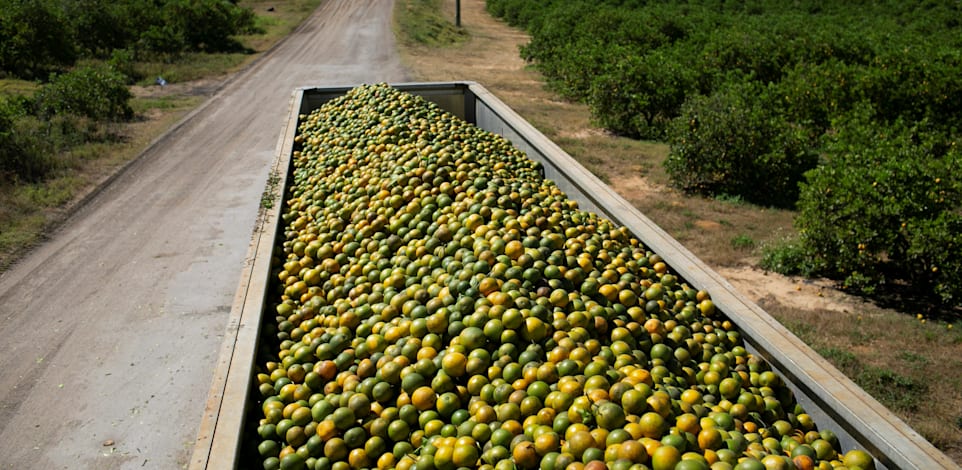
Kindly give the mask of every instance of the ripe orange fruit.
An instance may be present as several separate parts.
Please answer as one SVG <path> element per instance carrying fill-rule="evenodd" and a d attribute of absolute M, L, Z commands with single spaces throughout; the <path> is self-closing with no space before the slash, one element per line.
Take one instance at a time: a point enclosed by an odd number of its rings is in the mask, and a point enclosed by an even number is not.
<path fill-rule="evenodd" d="M 452 377 L 460 377 L 465 374 L 467 361 L 467 357 L 463 354 L 459 352 L 449 351 L 443 356 L 441 364 L 442 370 Z"/>
<path fill-rule="evenodd" d="M 660 439 L 663 435 L 666 429 L 666 422 L 660 413 L 648 412 L 641 416 L 638 422 L 642 437 L 646 437 L 654 439 Z"/>
<path fill-rule="evenodd" d="M 724 440 L 722 434 L 718 429 L 710 428 L 706 428 L 698 432 L 697 437 L 698 447 L 704 451 L 711 450 L 715 450 L 721 448 L 724 444 Z"/>
<path fill-rule="evenodd" d="M 621 443 L 617 455 L 619 459 L 624 459 L 634 463 L 647 463 L 649 456 L 646 449 L 643 444 L 639 441 L 631 439 L 633 440 L 628 440 Z"/>
<path fill-rule="evenodd" d="M 674 470 L 675 466 L 681 461 L 681 452 L 676 448 L 672 446 L 659 446 L 651 456 L 651 466 L 652 470 Z"/>
<path fill-rule="evenodd" d="M 411 396 L 411 403 L 419 410 L 424 411 L 433 408 L 437 400 L 437 395 L 431 387 L 425 386 L 421 386 L 415 390 Z"/>
<path fill-rule="evenodd" d="M 561 440 L 559 435 L 554 432 L 544 432 L 536 437 L 534 441 L 535 449 L 539 456 L 543 456 L 551 452 L 559 451 L 561 444 Z"/>
<path fill-rule="evenodd" d="M 538 455 L 534 443 L 527 441 L 522 441 L 517 444 L 512 451 L 512 460 L 517 467 L 525 469 L 532 469 L 537 468 L 539 461 Z"/>
<path fill-rule="evenodd" d="M 813 458 L 807 455 L 798 455 L 792 458 L 792 460 L 797 470 L 814 470 L 815 466 L 815 462 Z"/>
<path fill-rule="evenodd" d="M 860 449 L 852 449 L 844 454 L 842 461 L 845 466 L 852 467 L 857 467 L 866 470 L 875 470 L 875 462 L 871 455 L 865 451 Z"/>

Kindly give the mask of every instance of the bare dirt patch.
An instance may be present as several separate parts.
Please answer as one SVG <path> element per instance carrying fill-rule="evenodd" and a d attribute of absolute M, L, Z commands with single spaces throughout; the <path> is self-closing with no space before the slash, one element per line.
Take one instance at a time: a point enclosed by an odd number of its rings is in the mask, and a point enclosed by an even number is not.
<path fill-rule="evenodd" d="M 222 84 L 226 77 L 218 77 L 216 78 L 205 78 L 183 82 L 171 83 L 164 85 L 152 85 L 148 86 L 138 85 L 131 87 L 131 92 L 135 98 L 154 98 L 190 96 L 211 96 Z"/>

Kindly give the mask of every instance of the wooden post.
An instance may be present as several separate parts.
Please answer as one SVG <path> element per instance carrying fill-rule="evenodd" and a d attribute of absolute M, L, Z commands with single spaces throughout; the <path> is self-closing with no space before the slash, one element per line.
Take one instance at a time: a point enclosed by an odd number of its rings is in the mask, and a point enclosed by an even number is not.
<path fill-rule="evenodd" d="M 459 0 L 455 0 L 455 23 L 456 27 L 461 27 L 461 1 Z"/>

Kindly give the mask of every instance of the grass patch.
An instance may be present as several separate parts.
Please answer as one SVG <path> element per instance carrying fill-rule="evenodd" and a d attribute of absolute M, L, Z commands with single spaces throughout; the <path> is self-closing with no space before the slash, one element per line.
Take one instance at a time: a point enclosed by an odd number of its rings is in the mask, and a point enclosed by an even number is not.
<path fill-rule="evenodd" d="M 809 342 L 814 338 L 816 330 L 815 330 L 814 326 L 807 323 L 791 321 L 782 324 L 787 328 L 797 337 L 805 342 Z"/>
<path fill-rule="evenodd" d="M 184 82 L 235 71 L 246 62 L 250 54 L 240 53 L 224 53 L 208 54 L 193 53 L 163 61 L 141 62 L 134 64 L 133 68 L 136 75 L 144 78 L 138 81 L 139 85 L 146 86 L 153 85 L 158 77 L 162 77 L 169 83 Z"/>
<path fill-rule="evenodd" d="M 400 0 L 400 6 L 397 10 L 397 23 L 403 33 L 402 37 L 409 41 L 426 46 L 439 47 L 462 43 L 467 39 L 467 34 L 464 29 L 455 26 L 453 22 L 442 14 L 442 0 Z"/>
<path fill-rule="evenodd" d="M 45 219 L 42 214 L 34 213 L 30 213 L 15 217 L 9 217 L 15 219 L 9 222 L 4 220 L 9 218 L 0 216 L 0 254 L 4 260 L 8 260 L 14 256 L 19 251 L 34 244 L 39 238 L 45 223 Z M 10 261 L 0 261 L 0 270 L 6 269 Z"/>
<path fill-rule="evenodd" d="M 925 383 L 909 377 L 904 376 L 885 368 L 868 367 L 855 376 L 855 380 L 862 388 L 889 408 L 898 411 L 916 411 L 921 403 L 925 400 L 925 396 L 928 388 Z"/>
<path fill-rule="evenodd" d="M 923 355 L 918 354 L 910 351 L 905 351 L 898 353 L 897 357 L 901 360 L 909 363 L 918 364 L 924 364 L 929 362 L 929 359 Z"/>
<path fill-rule="evenodd" d="M 70 201 L 83 183 L 82 179 L 68 174 L 42 183 L 10 185 L 0 188 L 0 272 L 6 269 L 10 263 L 28 248 L 42 239 L 42 235 L 49 224 L 51 218 L 50 212 Z"/>
<path fill-rule="evenodd" d="M 153 110 L 174 110 L 182 108 L 186 106 L 191 107 L 199 103 L 199 98 L 195 96 L 169 95 L 170 96 L 148 97 L 142 97 L 131 100 L 131 106 L 137 114 L 143 115 L 143 114 Z"/>
<path fill-rule="evenodd" d="M 861 364 L 857 357 L 852 353 L 848 351 L 833 347 L 817 349 L 817 352 L 830 362 L 837 368 L 848 376 L 857 375 L 862 368 Z"/>
<path fill-rule="evenodd" d="M 929 389 L 925 382 L 902 374 L 886 367 L 865 366 L 853 352 L 833 347 L 818 349 L 819 354 L 826 358 L 841 371 L 851 378 L 863 389 L 891 410 L 906 412 L 914 412 L 918 410 L 920 404 L 926 401 Z M 913 362 L 927 362 L 924 356 L 903 352 L 898 355 L 903 358 L 905 354 L 910 354 Z"/>
<path fill-rule="evenodd" d="M 12 78 L 0 79 L 0 96 L 32 95 L 40 86 L 38 83 L 29 81 Z"/>
<path fill-rule="evenodd" d="M 280 177 L 277 172 L 272 170 L 271 174 L 269 176 L 263 193 L 262 194 L 260 204 L 261 208 L 266 209 L 270 209 L 274 207 L 274 202 L 277 196 L 279 189 Z"/>

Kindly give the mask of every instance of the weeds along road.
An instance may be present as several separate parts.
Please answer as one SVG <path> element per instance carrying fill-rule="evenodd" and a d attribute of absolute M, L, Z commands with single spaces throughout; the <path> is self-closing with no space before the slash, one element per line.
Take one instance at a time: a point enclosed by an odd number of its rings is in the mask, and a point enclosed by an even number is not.
<path fill-rule="evenodd" d="M 326 0 L 310 19 L 274 50 L 232 80 L 188 120 L 145 152 L 137 161 L 79 210 L 45 243 L 0 278 L 0 468 L 179 469 L 188 462 L 201 417 L 263 191 L 294 87 L 405 80 L 406 74 L 397 58 L 390 20 L 393 0 Z"/>

